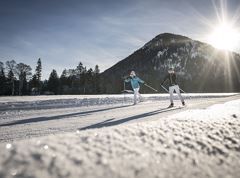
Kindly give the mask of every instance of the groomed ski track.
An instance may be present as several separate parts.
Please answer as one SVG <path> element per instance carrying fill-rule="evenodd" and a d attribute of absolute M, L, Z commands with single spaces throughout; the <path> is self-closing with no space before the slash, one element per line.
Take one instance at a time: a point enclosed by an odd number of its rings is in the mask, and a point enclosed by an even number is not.
<path fill-rule="evenodd" d="M 178 107 L 182 105 L 177 99 L 175 102 L 175 108 L 166 108 L 170 104 L 166 94 L 165 96 L 159 99 L 155 97 L 150 99 L 144 95 L 145 101 L 140 103 L 137 105 L 132 105 L 132 99 L 128 97 L 124 98 L 118 98 L 113 102 L 104 102 L 101 104 L 93 104 L 89 103 L 86 105 L 79 104 L 75 105 L 68 104 L 68 102 L 64 100 L 65 104 L 58 105 L 59 100 L 52 100 L 57 98 L 57 96 L 52 97 L 44 104 L 38 105 L 34 102 L 34 97 L 27 99 L 19 101 L 13 98 L 0 98 L 1 107 L 0 112 L 0 142 L 8 142 L 25 139 L 68 132 L 80 132 L 83 130 L 107 127 L 132 123 L 137 122 L 142 122 L 158 120 L 173 114 L 192 109 L 203 109 L 215 104 L 220 104 L 228 101 L 240 99 L 240 94 L 230 94 L 228 95 L 200 95 L 196 96 L 192 95 L 185 96 L 186 100 L 186 107 Z"/>

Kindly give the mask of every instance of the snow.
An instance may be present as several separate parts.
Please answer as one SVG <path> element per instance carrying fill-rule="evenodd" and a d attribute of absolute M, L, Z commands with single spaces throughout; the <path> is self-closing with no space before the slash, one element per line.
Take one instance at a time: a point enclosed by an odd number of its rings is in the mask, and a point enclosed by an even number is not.
<path fill-rule="evenodd" d="M 173 37 L 171 40 L 171 43 L 176 43 L 176 41 Z"/>
<path fill-rule="evenodd" d="M 123 94 L 121 95 L 117 94 L 115 95 L 66 95 L 34 96 L 26 96 L 4 97 L 0 97 L 0 111 L 11 110 L 23 109 L 42 108 L 42 109 L 49 108 L 70 107 L 90 106 L 108 104 L 126 103 L 130 103 L 133 98 L 133 94 Z M 197 98 L 207 98 L 212 97 L 210 98 L 229 96 L 235 95 L 238 93 L 187 93 L 182 95 L 186 97 Z M 167 94 L 144 94 L 143 97 L 148 101 L 157 101 L 167 99 L 169 95 Z M 1 121 L 1 116 L 0 119 Z"/>
<path fill-rule="evenodd" d="M 158 52 L 157 55 L 158 58 L 160 58 L 166 53 L 167 55 L 168 48 L 167 48 L 163 49 L 163 50 Z"/>
<path fill-rule="evenodd" d="M 134 177 L 143 178 L 149 177 L 170 178 L 180 177 L 184 178 L 189 177 L 224 177 L 235 178 L 239 177 L 240 171 L 240 104 L 239 94 L 234 100 L 219 104 L 224 94 L 204 94 L 204 100 L 209 103 L 208 97 L 219 98 L 218 103 L 206 108 L 200 109 L 199 105 L 194 109 L 189 105 L 184 111 L 162 117 L 157 114 L 153 116 L 154 110 L 150 110 L 157 103 L 151 98 L 166 97 L 161 95 L 144 95 L 146 102 L 128 109 L 129 113 L 123 113 L 122 109 L 117 111 L 123 114 L 128 114 L 132 113 L 139 114 L 138 106 L 145 111 L 149 110 L 150 114 L 141 122 L 135 122 L 127 124 L 122 124 L 109 127 L 102 127 L 97 129 L 79 130 L 70 133 L 54 135 L 0 144 L 0 177 L 6 178 L 15 177 L 49 178 L 60 177 L 110 178 Z M 35 102 L 33 99 L 27 97 L 20 102 Z M 48 102 L 57 100 L 56 96 L 45 98 Z M 199 98 L 203 96 L 199 94 L 192 94 L 192 97 Z M 100 119 L 101 115 L 97 114 L 93 116 Z M 10 102 L 16 102 L 16 99 L 12 98 Z M 114 115 L 117 112 L 106 111 Z M 39 100 L 44 100 L 41 96 Z"/>
<path fill-rule="evenodd" d="M 197 57 L 198 56 L 198 52 L 197 51 L 193 51 L 191 54 L 191 58 L 193 59 Z"/>

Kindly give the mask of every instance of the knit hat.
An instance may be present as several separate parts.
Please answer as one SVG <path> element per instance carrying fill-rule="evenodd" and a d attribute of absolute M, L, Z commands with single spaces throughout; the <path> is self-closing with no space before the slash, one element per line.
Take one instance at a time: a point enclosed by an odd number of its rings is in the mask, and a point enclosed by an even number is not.
<path fill-rule="evenodd" d="M 172 73 L 173 71 L 174 73 L 174 67 L 169 67 L 168 70 L 168 72 Z"/>
<path fill-rule="evenodd" d="M 131 71 L 130 74 L 130 76 L 136 76 L 136 75 L 135 71 Z"/>

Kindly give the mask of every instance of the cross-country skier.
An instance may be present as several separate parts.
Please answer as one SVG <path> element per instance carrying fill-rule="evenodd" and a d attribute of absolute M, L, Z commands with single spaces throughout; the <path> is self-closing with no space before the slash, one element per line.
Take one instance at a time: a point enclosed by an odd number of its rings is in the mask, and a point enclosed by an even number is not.
<path fill-rule="evenodd" d="M 168 107 L 172 107 L 174 106 L 173 99 L 173 94 L 174 90 L 175 90 L 179 97 L 181 101 L 183 106 L 185 105 L 185 103 L 183 97 L 181 96 L 180 89 L 176 81 L 176 74 L 173 67 L 170 67 L 168 71 L 168 73 L 165 77 L 162 83 L 160 84 L 163 85 L 166 80 L 169 80 L 170 84 L 169 85 L 170 103 L 170 106 Z"/>
<path fill-rule="evenodd" d="M 123 81 L 127 82 L 131 82 L 132 89 L 134 90 L 134 105 L 138 104 L 137 103 L 137 99 L 139 96 L 140 101 L 142 101 L 142 97 L 139 92 L 140 88 L 139 82 L 140 83 L 144 84 L 145 82 L 138 77 L 137 77 L 135 72 L 133 71 L 131 71 L 130 75 L 131 76 Z"/>

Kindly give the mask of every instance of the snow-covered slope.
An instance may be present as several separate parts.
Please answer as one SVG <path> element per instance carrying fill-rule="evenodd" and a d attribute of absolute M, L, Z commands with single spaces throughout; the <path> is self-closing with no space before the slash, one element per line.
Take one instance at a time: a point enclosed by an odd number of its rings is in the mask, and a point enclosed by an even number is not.
<path fill-rule="evenodd" d="M 206 109 L 197 109 L 189 110 L 170 116 L 153 121 L 148 121 L 117 126 L 83 131 L 78 131 L 74 133 L 46 137 L 11 143 L 0 144 L 0 177 L 6 178 L 15 177 L 32 177 L 45 178 L 74 177 L 97 178 L 136 177 L 140 178 L 153 177 L 165 178 L 192 177 L 204 178 L 207 177 L 222 177 L 237 178 L 240 174 L 240 103 L 240 99 L 226 103 L 214 105 Z"/>

